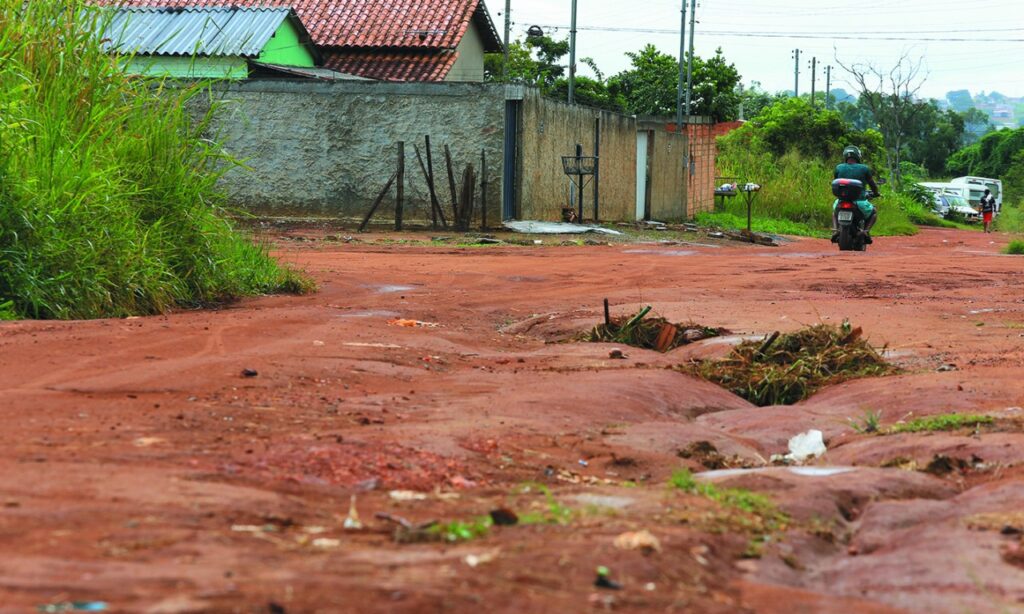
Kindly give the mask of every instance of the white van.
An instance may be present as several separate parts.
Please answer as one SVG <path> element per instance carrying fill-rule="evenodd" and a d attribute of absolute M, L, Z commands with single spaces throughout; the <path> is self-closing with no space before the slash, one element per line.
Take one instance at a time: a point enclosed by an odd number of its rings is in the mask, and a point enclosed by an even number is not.
<path fill-rule="evenodd" d="M 964 177 L 959 177 L 951 180 L 951 184 L 968 186 L 970 190 L 969 194 L 965 197 L 972 205 L 977 206 L 980 202 L 982 196 L 986 188 L 990 190 L 996 201 L 996 208 L 997 212 L 1001 209 L 1003 201 L 1003 188 L 1001 180 L 988 178 L 969 176 Z"/>
<path fill-rule="evenodd" d="M 974 187 L 962 184 L 925 182 L 917 184 L 932 192 L 934 197 L 933 212 L 939 215 L 945 216 L 951 208 L 958 212 L 969 222 L 979 221 L 981 217 L 980 212 L 968 202 L 968 196 Z"/>

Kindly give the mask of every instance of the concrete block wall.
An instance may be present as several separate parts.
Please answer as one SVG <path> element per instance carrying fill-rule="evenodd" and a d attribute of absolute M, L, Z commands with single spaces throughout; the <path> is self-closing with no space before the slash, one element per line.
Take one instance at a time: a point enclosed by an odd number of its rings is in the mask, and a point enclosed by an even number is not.
<path fill-rule="evenodd" d="M 561 220 L 561 209 L 569 204 L 570 183 L 563 170 L 561 156 L 574 155 L 576 143 L 582 144 L 585 157 L 594 155 L 595 127 L 600 121 L 600 219 L 605 220 L 631 220 L 635 218 L 636 184 L 636 121 L 631 117 L 580 106 L 574 106 L 542 97 L 536 90 L 526 91 L 523 102 L 518 153 L 518 216 L 522 219 Z M 593 184 L 584 191 L 584 219 L 591 219 L 593 214 Z"/>
<path fill-rule="evenodd" d="M 442 151 L 446 143 L 452 148 L 457 183 L 461 183 L 464 166 L 471 162 L 479 174 L 482 149 L 488 153 L 488 222 L 500 222 L 504 123 L 504 87 L 497 85 L 458 83 L 427 84 L 367 82 L 326 82 L 270 80 L 216 85 L 213 97 L 223 105 L 216 114 L 211 131 L 231 155 L 244 161 L 251 169 L 233 169 L 222 179 L 231 205 L 259 214 L 361 218 L 397 167 L 396 142 L 406 141 L 405 219 L 413 222 L 430 220 L 429 196 L 413 147 L 416 143 L 423 151 L 423 135 L 431 135 L 438 195 L 449 219 L 451 199 Z M 394 195 L 387 196 L 374 219 L 394 219 Z M 477 220 L 481 195 L 477 191 Z"/>

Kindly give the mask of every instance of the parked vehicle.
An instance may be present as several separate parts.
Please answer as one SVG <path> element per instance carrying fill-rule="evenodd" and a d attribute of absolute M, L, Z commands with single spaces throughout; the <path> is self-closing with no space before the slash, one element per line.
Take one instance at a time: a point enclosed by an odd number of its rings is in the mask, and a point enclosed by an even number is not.
<path fill-rule="evenodd" d="M 977 206 L 980 202 L 982 196 L 986 188 L 990 190 L 996 201 L 996 212 L 1001 210 L 1003 199 L 1003 186 L 1001 180 L 988 178 L 969 176 L 953 178 L 950 183 L 957 185 L 966 185 L 971 189 L 967 199 L 971 205 Z"/>
<path fill-rule="evenodd" d="M 865 218 L 857 202 L 865 192 L 863 183 L 857 180 L 845 179 L 836 179 L 832 184 L 832 190 L 839 202 L 836 206 L 836 218 L 839 234 L 836 240 L 839 246 L 840 251 L 866 251 L 867 244 L 866 239 Z M 877 195 L 869 191 L 866 194 L 865 199 L 869 199 Z"/>
<path fill-rule="evenodd" d="M 966 221 L 970 223 L 979 222 L 982 217 L 979 211 L 973 207 L 962 197 L 958 195 L 950 193 L 934 194 L 934 200 L 933 211 L 938 214 L 944 217 L 948 216 L 951 211 L 964 217 Z"/>

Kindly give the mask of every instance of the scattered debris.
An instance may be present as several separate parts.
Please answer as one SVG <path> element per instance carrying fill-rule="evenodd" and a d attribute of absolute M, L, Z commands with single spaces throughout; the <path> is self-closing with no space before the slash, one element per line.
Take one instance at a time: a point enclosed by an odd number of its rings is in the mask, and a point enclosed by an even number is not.
<path fill-rule="evenodd" d="M 951 363 L 949 364 L 943 365 L 936 369 L 937 372 L 951 372 L 958 371 L 957 365 Z"/>
<path fill-rule="evenodd" d="M 341 541 L 333 538 L 317 538 L 312 541 L 312 547 L 323 549 L 335 549 L 341 547 Z"/>
<path fill-rule="evenodd" d="M 720 453 L 712 443 L 703 440 L 692 442 L 684 448 L 677 451 L 677 456 L 689 460 L 694 460 L 707 470 L 717 470 L 737 468 L 751 468 L 761 466 L 765 463 L 742 458 L 738 456 L 728 457 Z"/>
<path fill-rule="evenodd" d="M 488 563 L 496 559 L 499 551 L 493 551 L 491 552 L 485 553 L 478 555 L 470 554 L 465 556 L 463 560 L 470 568 L 475 568 L 482 564 Z"/>
<path fill-rule="evenodd" d="M 503 223 L 505 227 L 515 232 L 530 234 L 580 234 L 592 232 L 613 235 L 623 235 L 621 232 L 597 226 L 587 226 L 569 223 L 544 222 L 536 221 L 511 221 Z"/>
<path fill-rule="evenodd" d="M 347 530 L 360 530 L 364 527 L 360 520 L 356 506 L 356 496 L 352 495 L 350 499 L 350 508 L 348 514 L 343 523 L 343 527 Z"/>
<path fill-rule="evenodd" d="M 429 497 L 425 494 L 420 492 L 404 490 L 394 490 L 389 492 L 389 496 L 391 500 L 403 502 L 412 501 L 418 501 L 425 500 Z"/>
<path fill-rule="evenodd" d="M 490 514 L 491 519 L 496 526 L 515 526 L 519 521 L 519 517 L 515 512 L 507 508 L 498 508 L 491 511 Z"/>
<path fill-rule="evenodd" d="M 256 377 L 259 375 L 258 371 L 254 369 L 247 368 L 242 370 L 241 375 L 246 378 L 251 378 Z"/>
<path fill-rule="evenodd" d="M 783 456 L 777 455 L 772 456 L 772 462 L 781 461 L 786 463 L 801 464 L 810 459 L 816 458 L 824 455 L 827 451 L 823 438 L 823 433 L 819 430 L 812 429 L 806 432 L 798 434 L 790 439 L 788 443 L 789 453 Z"/>
<path fill-rule="evenodd" d="M 653 307 L 647 306 L 631 317 L 610 318 L 604 323 L 581 335 L 578 339 L 586 342 L 619 343 L 646 349 L 653 349 L 663 353 L 695 341 L 719 336 L 728 332 L 723 329 L 710 328 L 695 324 L 672 324 L 664 318 L 647 317 Z M 609 358 L 620 358 L 612 355 L 613 351 L 609 353 Z"/>
<path fill-rule="evenodd" d="M 609 351 L 609 358 L 616 360 L 623 360 L 629 358 L 622 350 L 617 348 L 613 348 L 613 349 Z"/>
<path fill-rule="evenodd" d="M 652 534 L 645 529 L 640 531 L 623 533 L 616 537 L 614 541 L 614 546 L 619 549 L 624 550 L 639 550 L 645 554 L 651 554 L 655 552 L 661 552 L 661 548 L 660 541 Z"/>
<path fill-rule="evenodd" d="M 80 611 L 91 612 L 106 611 L 109 607 L 107 603 L 102 601 L 68 601 L 66 602 L 58 602 L 37 606 L 37 611 L 47 613 Z"/>
<path fill-rule="evenodd" d="M 622 585 L 610 579 L 610 570 L 604 566 L 599 566 L 597 569 L 597 576 L 594 583 L 595 587 L 611 590 L 622 590 Z"/>
<path fill-rule="evenodd" d="M 697 361 L 682 367 L 682 370 L 720 385 L 737 395 L 759 406 L 789 405 L 805 399 L 821 388 L 853 379 L 888 375 L 897 371 L 864 339 L 862 330 L 845 322 L 840 326 L 820 324 L 788 334 L 773 333 L 762 342 L 749 341 L 736 346 L 725 359 Z"/>
<path fill-rule="evenodd" d="M 389 325 L 393 326 L 413 328 L 438 328 L 442 325 L 438 323 L 421 321 L 409 319 L 394 319 L 387 321 Z"/>

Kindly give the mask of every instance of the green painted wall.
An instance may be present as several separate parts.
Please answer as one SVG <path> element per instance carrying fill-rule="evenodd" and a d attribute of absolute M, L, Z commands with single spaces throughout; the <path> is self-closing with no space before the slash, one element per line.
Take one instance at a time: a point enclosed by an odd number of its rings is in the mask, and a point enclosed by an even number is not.
<path fill-rule="evenodd" d="M 258 62 L 288 66 L 305 67 L 315 67 L 314 57 L 308 48 L 301 41 L 298 30 L 290 21 L 286 19 L 265 46 L 258 57 Z"/>
<path fill-rule="evenodd" d="M 125 71 L 131 74 L 137 74 L 151 76 L 163 76 L 175 78 L 183 78 L 246 79 L 248 75 L 248 66 L 245 59 L 237 56 L 229 57 L 193 57 L 171 56 L 137 56 L 125 63 Z"/>
<path fill-rule="evenodd" d="M 243 80 L 249 77 L 248 63 L 245 58 L 238 56 L 210 57 L 154 56 L 136 56 L 124 64 L 127 73 L 154 76 L 162 76 L 174 78 L 199 79 L 207 78 L 218 79 Z M 289 20 L 285 20 L 264 48 L 256 60 L 261 62 L 288 66 L 305 67 L 315 67 L 314 56 L 308 47 L 301 42 L 298 31 Z"/>

